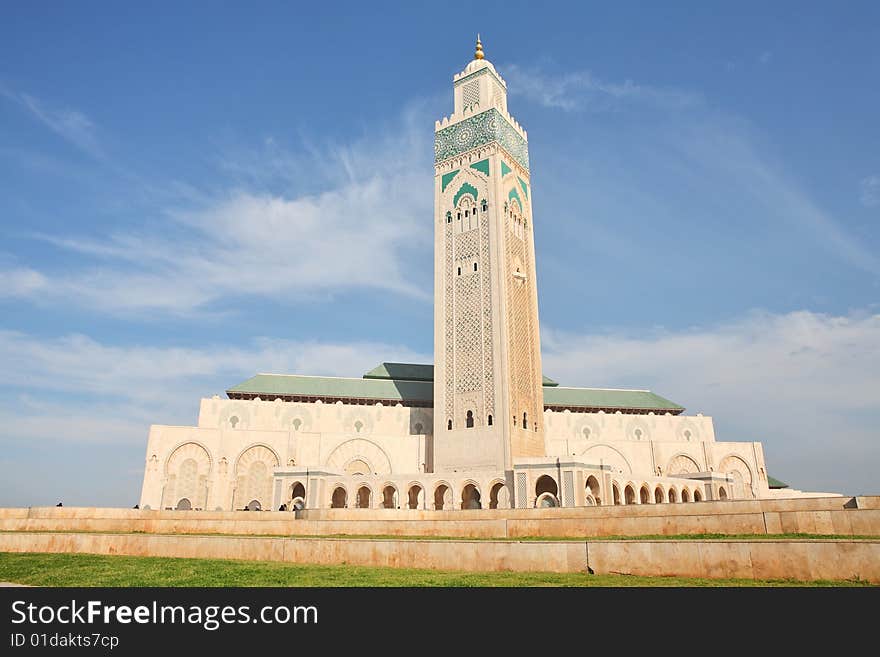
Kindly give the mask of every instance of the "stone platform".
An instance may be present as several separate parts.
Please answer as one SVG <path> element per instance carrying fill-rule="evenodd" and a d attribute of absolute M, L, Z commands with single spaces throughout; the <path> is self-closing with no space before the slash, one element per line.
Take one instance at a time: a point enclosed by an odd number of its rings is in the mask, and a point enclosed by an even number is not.
<path fill-rule="evenodd" d="M 784 499 L 652 505 L 505 510 L 435 511 L 338 509 L 291 512 L 208 512 L 152 511 L 106 508 L 58 508 L 0 509 L 0 551 L 243 559 L 331 565 L 339 564 L 483 571 L 526 571 L 624 573 L 635 575 L 809 580 L 858 578 L 880 584 L 880 497 Z M 652 539 L 652 535 L 681 536 L 697 534 L 729 534 L 737 538 Z M 780 534 L 805 534 L 795 538 L 773 538 Z M 610 536 L 631 539 L 601 539 Z"/>

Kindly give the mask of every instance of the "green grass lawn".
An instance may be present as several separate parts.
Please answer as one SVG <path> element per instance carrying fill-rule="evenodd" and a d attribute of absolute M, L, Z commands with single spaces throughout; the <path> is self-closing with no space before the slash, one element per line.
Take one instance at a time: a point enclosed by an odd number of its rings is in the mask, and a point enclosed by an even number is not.
<path fill-rule="evenodd" d="M 705 579 L 673 577 L 647 577 L 620 575 L 594 575 L 575 573 L 463 572 L 352 566 L 348 565 L 326 566 L 228 560 L 33 553 L 0 553 L 0 580 L 38 586 L 106 586 L 110 587 L 143 586 L 191 587 L 210 586 L 278 586 L 282 587 L 385 586 L 512 586 L 516 587 L 537 586 L 608 586 L 621 587 L 644 586 L 866 586 L 864 581 L 820 582 L 801 582 L 790 580 L 761 580 Z"/>

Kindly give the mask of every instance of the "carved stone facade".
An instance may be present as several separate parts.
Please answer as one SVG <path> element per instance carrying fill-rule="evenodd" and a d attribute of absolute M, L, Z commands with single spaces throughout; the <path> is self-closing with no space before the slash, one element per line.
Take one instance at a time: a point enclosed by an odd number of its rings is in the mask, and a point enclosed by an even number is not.
<path fill-rule="evenodd" d="M 506 84 L 478 49 L 477 58 L 454 78 L 454 114 L 435 124 L 435 366 L 385 363 L 358 379 L 261 374 L 227 391 L 228 399 L 202 399 L 197 427 L 152 425 L 147 444 L 141 508 L 247 510 L 322 508 L 368 508 L 453 509 L 682 503 L 802 495 L 799 491 L 771 491 L 760 442 L 716 442 L 711 417 L 681 415 L 683 408 L 648 391 L 564 388 L 551 381 L 542 384 L 532 203 L 526 131 L 507 113 Z"/>
<path fill-rule="evenodd" d="M 506 85 L 489 62 L 475 60 L 455 79 L 455 114 L 436 124 L 435 223 L 436 230 L 435 273 L 438 313 L 435 332 L 435 360 L 440 363 L 435 384 L 435 403 L 447 413 L 435 418 L 436 453 L 435 464 L 440 469 L 464 469 L 475 444 L 481 451 L 480 466 L 493 466 L 510 473 L 513 458 L 544 455 L 538 318 L 528 165 L 528 147 L 525 132 L 507 113 Z M 491 101 L 492 107 L 481 111 Z"/>

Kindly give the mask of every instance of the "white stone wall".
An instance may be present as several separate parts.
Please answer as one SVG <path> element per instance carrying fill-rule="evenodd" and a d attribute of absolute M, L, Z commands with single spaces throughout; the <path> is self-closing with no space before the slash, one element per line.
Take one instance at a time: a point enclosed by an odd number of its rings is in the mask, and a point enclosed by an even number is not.
<path fill-rule="evenodd" d="M 305 466 L 343 473 L 354 460 L 365 462 L 375 473 L 422 472 L 433 468 L 431 446 L 432 410 L 399 406 L 358 405 L 230 400 L 215 398 L 201 400 L 198 427 L 154 425 L 150 428 L 141 505 L 156 508 L 176 507 L 181 498 L 188 498 L 193 508 L 214 509 L 241 508 L 255 498 L 263 508 L 270 508 L 274 492 L 271 488 L 275 469 Z"/>
<path fill-rule="evenodd" d="M 486 507 L 494 485 L 505 481 L 507 495 L 513 498 L 511 475 L 489 465 L 498 457 L 481 449 L 498 445 L 478 427 L 464 433 L 470 442 L 459 451 L 471 455 L 455 467 L 434 472 L 433 409 L 390 406 L 229 400 L 217 398 L 201 400 L 198 427 L 153 425 L 150 430 L 141 505 L 156 509 L 174 507 L 185 497 L 196 509 L 235 509 L 257 500 L 265 510 L 288 502 L 290 487 L 297 480 L 314 489 L 307 506 L 329 507 L 335 486 L 347 488 L 349 509 L 356 505 L 352 496 L 364 484 L 372 490 L 372 508 L 381 507 L 381 491 L 389 484 L 401 491 L 396 506 L 405 507 L 407 491 L 416 483 L 425 489 L 417 508 L 434 508 L 434 492 L 439 485 L 448 485 L 451 494 L 445 505 L 460 508 L 464 486 L 474 483 Z M 686 487 L 690 494 L 699 489 L 704 500 L 718 499 L 721 486 L 730 499 L 769 497 L 763 453 L 759 442 L 716 442 L 710 416 L 636 415 L 545 411 L 548 458 L 520 459 L 514 470 L 527 473 L 527 505 L 536 503 L 535 481 L 544 473 L 554 478 L 564 505 L 591 503 L 585 484 L 591 474 L 599 483 L 601 504 L 612 504 L 615 483 L 622 497 L 626 486 L 653 491 L 675 489 L 677 498 Z M 556 459 L 569 465 L 558 472 L 551 465 Z M 364 470 L 365 463 L 370 471 L 354 476 L 351 469 Z M 571 496 L 563 493 L 566 486 L 572 487 Z"/>
<path fill-rule="evenodd" d="M 701 473 L 729 474 L 734 482 L 731 490 L 724 489 L 730 497 L 738 499 L 766 496 L 768 490 L 765 463 L 760 442 L 716 442 L 711 416 L 638 415 L 599 413 L 554 412 L 549 410 L 544 413 L 548 455 L 611 468 L 612 473 L 637 477 L 671 477 Z"/>

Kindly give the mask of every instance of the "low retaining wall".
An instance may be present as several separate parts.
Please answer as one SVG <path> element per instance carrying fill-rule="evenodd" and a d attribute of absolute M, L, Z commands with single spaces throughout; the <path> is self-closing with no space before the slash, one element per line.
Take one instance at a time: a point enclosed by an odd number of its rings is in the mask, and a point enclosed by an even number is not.
<path fill-rule="evenodd" d="M 760 500 L 671 504 L 538 509 L 451 511 L 349 509 L 311 510 L 300 512 L 255 512 L 165 511 L 100 508 L 58 508 L 0 509 L 0 531 L 107 532 L 136 532 L 152 534 L 205 534 L 303 536 L 359 535 L 388 536 L 442 536 L 466 538 L 579 537 L 710 534 L 767 534 L 798 533 L 843 536 L 880 536 L 880 497 L 847 498 L 837 497 L 782 500 Z"/>
<path fill-rule="evenodd" d="M 650 576 L 677 576 L 707 578 L 791 579 L 802 581 L 860 579 L 880 584 L 880 541 L 672 541 L 604 541 L 587 543 L 588 563 L 595 574 L 626 574 Z"/>
<path fill-rule="evenodd" d="M 699 540 L 525 542 L 495 541 L 294 538 L 120 534 L 38 533 L 17 532 L 0 534 L 0 552 L 89 553 L 111 555 L 220 558 L 330 565 L 348 564 L 353 565 L 425 568 L 442 570 L 618 573 L 651 576 L 680 576 L 710 578 L 753 578 L 757 579 L 840 580 L 858 578 L 880 584 L 880 540 L 847 541 Z"/>

